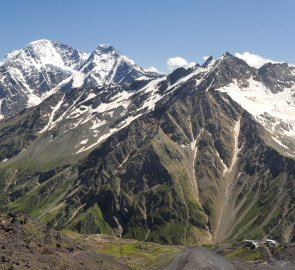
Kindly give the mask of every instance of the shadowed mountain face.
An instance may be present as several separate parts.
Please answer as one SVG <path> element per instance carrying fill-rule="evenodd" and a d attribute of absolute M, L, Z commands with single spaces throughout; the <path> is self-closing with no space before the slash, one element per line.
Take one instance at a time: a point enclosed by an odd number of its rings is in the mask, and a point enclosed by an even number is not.
<path fill-rule="evenodd" d="M 150 241 L 191 245 L 237 239 L 271 237 L 284 241 L 294 240 L 294 196 L 295 179 L 293 107 L 287 104 L 294 102 L 292 67 L 282 64 L 268 64 L 258 70 L 249 66 L 244 61 L 227 53 L 219 60 L 210 59 L 202 66 L 198 65 L 190 69 L 178 69 L 171 74 L 154 80 L 136 80 L 128 86 L 83 87 L 54 94 L 37 106 L 26 110 L 1 122 L 0 164 L 1 205 L 6 208 L 27 212 L 59 229 L 64 228 L 74 229 L 84 233 L 104 233 Z M 279 89 L 271 85 L 278 85 L 268 79 L 276 68 L 280 70 L 280 81 L 284 76 L 286 84 Z M 277 104 L 285 104 L 282 110 Z M 289 100 L 285 95 L 291 95 Z"/>

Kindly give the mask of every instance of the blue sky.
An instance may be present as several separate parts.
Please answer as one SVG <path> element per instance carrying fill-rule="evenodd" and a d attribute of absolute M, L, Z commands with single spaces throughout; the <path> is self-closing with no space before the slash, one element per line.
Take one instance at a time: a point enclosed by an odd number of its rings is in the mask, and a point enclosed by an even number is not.
<path fill-rule="evenodd" d="M 13 49 L 21 48 L 31 41 L 43 38 L 60 41 L 90 53 L 98 44 L 103 43 L 111 44 L 124 54 L 143 67 L 155 66 L 160 70 L 166 72 L 167 68 L 166 61 L 172 57 L 183 57 L 189 62 L 202 62 L 202 56 L 211 55 L 218 57 L 227 50 L 232 53 L 249 51 L 275 60 L 295 63 L 295 0 L 249 0 L 245 1 L 237 0 L 95 0 L 0 0 L 0 6 L 1 14 L 0 19 L 1 31 L 0 58 Z"/>

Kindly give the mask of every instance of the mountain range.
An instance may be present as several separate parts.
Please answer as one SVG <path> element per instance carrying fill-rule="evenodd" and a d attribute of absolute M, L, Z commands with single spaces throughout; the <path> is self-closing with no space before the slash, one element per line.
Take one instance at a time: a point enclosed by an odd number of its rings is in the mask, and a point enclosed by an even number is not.
<path fill-rule="evenodd" d="M 90 54 L 74 49 L 67 45 L 47 40 L 39 40 L 29 44 L 25 48 L 10 52 L 0 63 L 0 115 L 5 116 L 20 112 L 22 109 L 36 105 L 54 93 L 61 89 L 83 87 L 88 88 L 116 83 L 122 84 L 129 83 L 137 78 L 146 76 L 152 78 L 158 76 L 155 73 L 146 71 L 137 65 L 131 60 L 121 54 L 111 46 L 107 45 L 100 45 Z"/>
<path fill-rule="evenodd" d="M 218 59 L 208 58 L 205 63 L 187 69 L 180 68 L 167 75 L 146 71 L 111 46 L 101 45 L 90 55 L 56 42 L 41 40 L 29 44 L 26 48 L 9 53 L 0 63 L 0 109 L 2 116 L 0 123 L 0 209 L 25 212 L 57 229 L 65 228 L 85 233 L 102 233 L 163 243 L 192 245 L 268 237 L 286 242 L 295 241 L 295 67 L 286 63 L 268 63 L 259 68 L 253 67 L 243 60 L 227 52 Z"/>

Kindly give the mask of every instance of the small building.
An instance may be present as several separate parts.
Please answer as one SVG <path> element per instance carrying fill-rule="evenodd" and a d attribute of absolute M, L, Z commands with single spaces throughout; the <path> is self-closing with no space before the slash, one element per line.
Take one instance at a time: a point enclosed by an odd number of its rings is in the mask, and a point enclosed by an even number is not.
<path fill-rule="evenodd" d="M 243 242 L 245 246 L 247 246 L 253 249 L 255 249 L 259 247 L 259 243 L 258 242 L 253 240 L 249 240 L 245 239 Z"/>

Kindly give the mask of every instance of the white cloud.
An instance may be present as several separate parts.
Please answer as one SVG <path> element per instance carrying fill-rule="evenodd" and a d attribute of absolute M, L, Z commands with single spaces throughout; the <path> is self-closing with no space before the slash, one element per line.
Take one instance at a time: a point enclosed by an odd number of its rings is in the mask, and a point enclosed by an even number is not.
<path fill-rule="evenodd" d="M 171 57 L 173 58 L 169 58 L 166 63 L 169 70 L 173 70 L 180 67 L 188 68 L 193 66 L 197 63 L 193 62 L 189 62 L 185 59 L 181 57 Z"/>
<path fill-rule="evenodd" d="M 211 56 L 204 56 L 201 58 L 205 61 Z"/>
<path fill-rule="evenodd" d="M 242 59 L 249 65 L 256 68 L 259 68 L 265 64 L 270 62 L 273 63 L 279 63 L 269 59 L 265 58 L 261 56 L 247 52 L 242 52 L 244 53 L 235 53 L 235 56 L 241 59 Z"/>
<path fill-rule="evenodd" d="M 145 71 L 150 72 L 154 72 L 159 73 L 158 69 L 155 67 L 151 66 L 149 67 L 144 69 Z"/>

